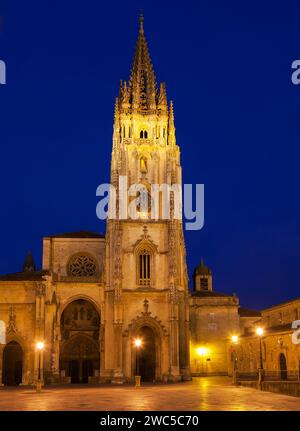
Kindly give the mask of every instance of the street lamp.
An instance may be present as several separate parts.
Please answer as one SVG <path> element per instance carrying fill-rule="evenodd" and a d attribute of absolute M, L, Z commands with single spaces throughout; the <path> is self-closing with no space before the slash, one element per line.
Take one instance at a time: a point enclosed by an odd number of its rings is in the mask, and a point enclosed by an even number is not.
<path fill-rule="evenodd" d="M 206 355 L 207 351 L 208 350 L 204 347 L 198 347 L 197 349 L 197 353 L 198 355 L 203 357 L 204 356 Z"/>
<path fill-rule="evenodd" d="M 139 374 L 139 353 L 140 349 L 142 346 L 142 341 L 140 338 L 136 338 L 134 341 L 134 345 L 136 349 L 136 368 L 135 383 L 135 387 L 137 388 L 141 386 L 141 377 Z"/>
<path fill-rule="evenodd" d="M 257 327 L 256 329 L 256 333 L 259 337 L 259 341 L 260 359 L 260 366 L 258 372 L 258 388 L 262 390 L 263 372 L 263 367 L 262 348 L 262 337 L 264 333 L 264 329 L 261 327 Z"/>
<path fill-rule="evenodd" d="M 238 344 L 238 336 L 236 335 L 232 335 L 231 340 L 233 344 Z"/>
<path fill-rule="evenodd" d="M 36 386 L 36 390 L 37 392 L 41 392 L 42 387 L 41 374 L 41 358 L 42 352 L 44 349 L 44 342 L 40 341 L 36 343 L 36 348 L 38 352 L 38 377 Z"/>
<path fill-rule="evenodd" d="M 237 385 L 237 354 L 235 349 L 233 345 L 237 345 L 239 340 L 239 337 L 236 335 L 232 335 L 231 338 L 232 345 L 231 346 L 231 354 L 233 373 L 233 384 Z"/>
<path fill-rule="evenodd" d="M 264 329 L 261 327 L 257 327 L 256 329 L 256 333 L 259 337 L 260 341 L 259 346 L 260 344 L 260 368 L 263 369 L 262 351 L 262 337 L 264 333 Z"/>
<path fill-rule="evenodd" d="M 196 350 L 197 355 L 201 357 L 201 362 L 202 374 L 204 374 L 204 358 L 207 354 L 208 353 L 208 349 L 205 347 L 198 347 Z"/>

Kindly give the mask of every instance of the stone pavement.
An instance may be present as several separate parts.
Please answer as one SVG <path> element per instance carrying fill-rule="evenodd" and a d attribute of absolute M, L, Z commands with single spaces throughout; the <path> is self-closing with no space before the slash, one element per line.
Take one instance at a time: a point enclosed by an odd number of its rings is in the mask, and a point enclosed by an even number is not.
<path fill-rule="evenodd" d="M 231 385 L 231 380 L 226 377 L 199 377 L 190 382 L 176 384 L 146 385 L 137 390 L 132 386 L 117 386 L 105 385 L 89 387 L 84 385 L 59 387 L 45 387 L 42 393 L 37 393 L 31 388 L 1 388 L 0 393 L 0 411 L 25 410 L 43 411 L 56 410 L 78 411 L 89 410 L 105 411 L 124 410 L 209 410 L 215 411 L 220 410 L 252 411 L 267 410 L 300 410 L 300 399 L 284 395 L 267 392 L 261 392 L 254 389 L 243 387 L 235 387 Z"/>

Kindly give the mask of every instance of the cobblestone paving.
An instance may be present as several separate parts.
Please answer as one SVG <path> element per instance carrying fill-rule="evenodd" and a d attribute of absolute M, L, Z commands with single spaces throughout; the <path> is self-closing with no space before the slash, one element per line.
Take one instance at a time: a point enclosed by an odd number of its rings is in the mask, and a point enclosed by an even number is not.
<path fill-rule="evenodd" d="M 192 382 L 163 385 L 146 385 L 137 390 L 132 386 L 112 386 L 106 385 L 90 387 L 85 386 L 51 387 L 44 388 L 42 393 L 37 393 L 31 388 L 0 388 L 0 411 L 25 410 L 43 411 L 56 410 L 66 410 L 70 411 L 87 410 L 105 411 L 124 410 L 234 410 L 247 410 L 251 411 L 268 410 L 300 410 L 300 399 L 284 395 L 267 392 L 262 392 L 249 388 L 232 386 L 230 379 L 224 377 L 194 378 Z"/>

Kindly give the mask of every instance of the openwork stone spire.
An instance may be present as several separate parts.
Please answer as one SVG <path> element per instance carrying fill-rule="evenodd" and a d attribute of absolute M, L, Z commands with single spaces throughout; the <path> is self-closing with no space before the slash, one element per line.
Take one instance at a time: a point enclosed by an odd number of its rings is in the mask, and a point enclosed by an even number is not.
<path fill-rule="evenodd" d="M 133 113 L 134 112 L 149 114 L 156 111 L 156 104 L 158 96 L 157 91 L 156 79 L 150 56 L 150 55 L 146 39 L 144 33 L 144 29 L 143 25 L 144 19 L 143 15 L 140 15 L 140 25 L 139 34 L 137 42 L 128 85 L 124 81 L 120 87 L 119 100 L 127 106 L 120 107 L 125 110 L 130 106 Z"/>
<path fill-rule="evenodd" d="M 129 85 L 131 89 L 135 109 L 144 112 L 151 110 L 155 110 L 156 106 L 156 79 L 151 60 L 146 39 L 144 33 L 143 23 L 144 19 L 143 15 L 140 15 L 140 27 L 139 34 L 134 57 L 131 72 Z"/>

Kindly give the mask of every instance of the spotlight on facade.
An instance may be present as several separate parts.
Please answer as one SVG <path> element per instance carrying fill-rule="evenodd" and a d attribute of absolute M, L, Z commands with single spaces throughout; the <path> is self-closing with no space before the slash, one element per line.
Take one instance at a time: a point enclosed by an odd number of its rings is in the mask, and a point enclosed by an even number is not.
<path fill-rule="evenodd" d="M 44 342 L 40 341 L 36 343 L 36 346 L 37 350 L 38 350 L 40 351 L 44 349 Z"/>
<path fill-rule="evenodd" d="M 261 337 L 264 333 L 264 329 L 261 327 L 257 327 L 256 330 L 256 334 Z"/>
<path fill-rule="evenodd" d="M 231 339 L 232 343 L 237 344 L 238 342 L 238 336 L 236 335 L 232 335 Z"/>
<path fill-rule="evenodd" d="M 142 346 L 142 340 L 140 338 L 136 338 L 134 341 L 135 348 L 136 347 L 138 348 Z"/>
<path fill-rule="evenodd" d="M 203 347 L 198 347 L 196 350 L 197 354 L 200 356 L 205 356 L 207 354 L 208 350 L 207 348 Z"/>

